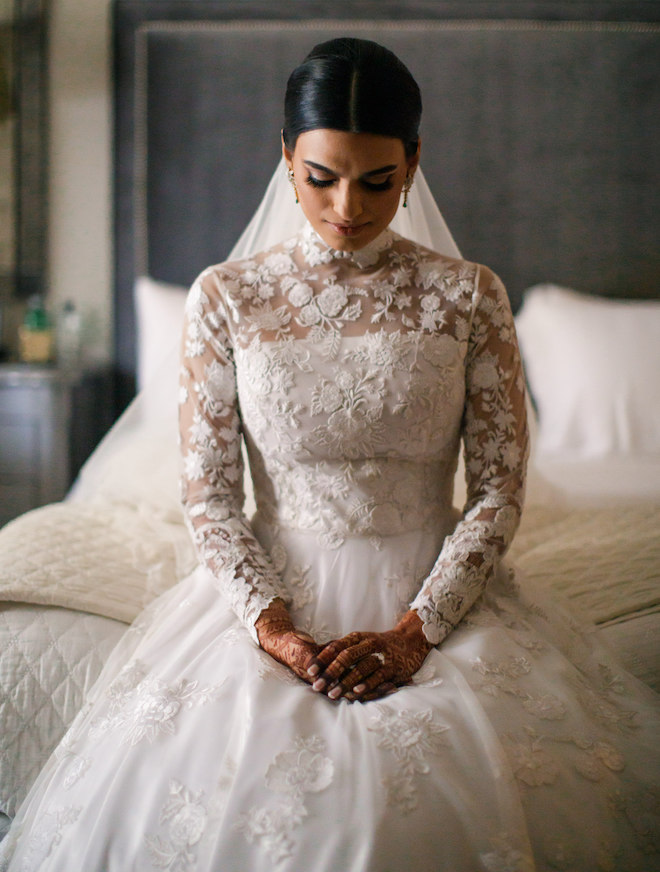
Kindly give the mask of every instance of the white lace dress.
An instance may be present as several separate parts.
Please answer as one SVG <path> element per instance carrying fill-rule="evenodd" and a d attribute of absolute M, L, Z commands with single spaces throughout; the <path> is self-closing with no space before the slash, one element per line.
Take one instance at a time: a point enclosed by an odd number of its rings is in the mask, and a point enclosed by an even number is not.
<path fill-rule="evenodd" d="M 153 870 L 224 872 L 496 872 L 634 870 L 658 869 L 658 698 L 610 663 L 566 616 L 546 607 L 515 573 L 499 564 L 520 519 L 527 448 L 523 380 L 506 292 L 488 269 L 433 254 L 387 231 L 356 255 L 330 250 L 308 226 L 299 236 L 251 260 L 207 269 L 193 287 L 188 301 L 180 396 L 185 507 L 202 564 L 191 576 L 151 605 L 121 643 L 81 714 L 44 770 L 2 848 L 0 869 L 72 872 L 147 872 Z M 286 599 L 297 623 L 322 642 L 355 629 L 388 630 L 411 604 L 422 617 L 428 639 L 437 644 L 410 685 L 380 701 L 354 705 L 318 694 L 257 647 L 253 623 L 276 595 Z M 240 432 L 246 437 L 259 509 L 251 526 L 242 514 Z M 464 439 L 469 498 L 462 517 L 452 508 L 452 487 L 460 439 Z"/>

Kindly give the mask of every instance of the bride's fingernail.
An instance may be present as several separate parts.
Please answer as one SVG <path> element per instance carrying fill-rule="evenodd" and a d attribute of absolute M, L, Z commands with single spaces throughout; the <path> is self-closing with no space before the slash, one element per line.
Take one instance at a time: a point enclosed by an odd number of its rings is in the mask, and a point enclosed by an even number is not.
<path fill-rule="evenodd" d="M 363 693 L 366 689 L 366 684 L 361 683 L 361 684 L 354 686 L 353 691 L 358 694 L 359 694 Z"/>
<path fill-rule="evenodd" d="M 315 681 L 312 686 L 314 690 L 319 691 L 324 689 L 326 684 L 325 680 L 320 678 Z"/>
<path fill-rule="evenodd" d="M 314 664 L 308 668 L 307 673 L 310 677 L 313 677 L 319 674 L 320 670 L 320 668 L 318 665 Z"/>
<path fill-rule="evenodd" d="M 342 693 L 342 689 L 341 686 L 337 686 L 330 691 L 329 690 L 328 697 L 334 700 L 340 697 Z"/>

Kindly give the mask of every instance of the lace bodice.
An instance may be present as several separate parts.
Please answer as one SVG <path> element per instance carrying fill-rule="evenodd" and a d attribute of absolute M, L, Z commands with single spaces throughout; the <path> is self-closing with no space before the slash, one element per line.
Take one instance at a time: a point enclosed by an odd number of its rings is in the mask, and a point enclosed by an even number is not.
<path fill-rule="evenodd" d="M 440 643 L 476 600 L 515 533 L 521 510 L 527 449 L 523 377 L 508 300 L 500 281 L 483 266 L 443 257 L 387 231 L 362 250 L 352 253 L 331 250 L 309 226 L 294 238 L 248 260 L 211 267 L 196 280 L 188 297 L 181 372 L 180 419 L 183 462 L 183 497 L 188 521 L 201 557 L 245 625 L 252 630 L 261 611 L 276 597 L 290 599 L 279 574 L 287 557 L 276 549 L 265 552 L 243 512 L 241 434 L 245 437 L 255 489 L 259 523 L 274 531 L 284 526 L 315 534 L 322 548 L 338 548 L 349 537 L 365 537 L 378 549 L 393 535 L 419 529 L 441 531 L 446 537 L 436 563 L 411 605 L 422 617 L 428 641 Z M 465 448 L 468 499 L 458 524 L 452 508 L 452 489 L 461 437 Z"/>

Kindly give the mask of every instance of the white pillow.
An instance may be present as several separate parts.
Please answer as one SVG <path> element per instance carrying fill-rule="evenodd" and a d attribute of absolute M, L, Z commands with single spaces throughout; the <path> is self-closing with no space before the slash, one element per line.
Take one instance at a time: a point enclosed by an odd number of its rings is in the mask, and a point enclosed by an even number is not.
<path fill-rule="evenodd" d="M 138 389 L 145 387 L 160 368 L 168 354 L 179 344 L 182 330 L 185 304 L 188 288 L 155 280 L 149 277 L 143 276 L 136 279 L 134 290 L 137 320 L 137 377 Z"/>
<path fill-rule="evenodd" d="M 645 457 L 660 455 L 660 302 L 610 300 L 584 295 L 572 290 L 543 283 L 527 290 L 516 322 L 527 378 L 539 415 L 538 451 L 540 455 L 570 460 L 612 456 Z"/>

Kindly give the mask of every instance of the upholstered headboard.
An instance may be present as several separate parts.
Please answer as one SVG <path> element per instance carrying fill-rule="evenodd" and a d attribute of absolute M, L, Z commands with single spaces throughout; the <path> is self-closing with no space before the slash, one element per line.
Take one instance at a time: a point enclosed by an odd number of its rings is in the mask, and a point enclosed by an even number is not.
<path fill-rule="evenodd" d="M 223 260 L 255 208 L 278 158 L 282 97 L 288 73 L 316 42 L 338 35 L 357 35 L 383 42 L 401 56 L 420 83 L 424 99 L 422 166 L 465 257 L 488 264 L 505 280 L 515 309 L 526 286 L 547 280 L 607 296 L 658 297 L 660 290 L 660 61 L 660 4 L 645 2 L 391 2 L 368 0 L 352 2 L 223 2 L 219 0 L 116 0 L 114 7 L 116 106 L 116 362 L 120 380 L 120 405 L 131 396 L 135 366 L 134 279 L 141 274 L 186 286 L 204 266 Z"/>

